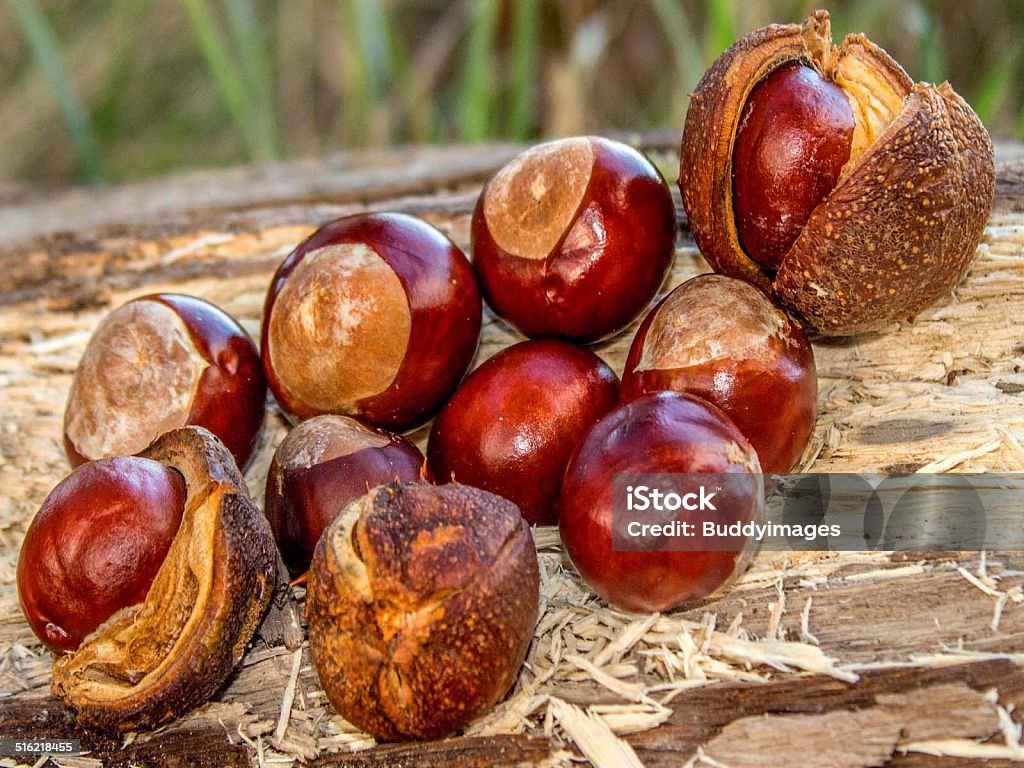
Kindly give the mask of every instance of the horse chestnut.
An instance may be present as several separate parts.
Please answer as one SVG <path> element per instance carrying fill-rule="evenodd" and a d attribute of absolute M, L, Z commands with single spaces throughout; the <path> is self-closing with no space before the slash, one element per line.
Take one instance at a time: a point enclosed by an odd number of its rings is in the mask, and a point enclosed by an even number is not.
<path fill-rule="evenodd" d="M 559 530 L 564 548 L 582 577 L 598 595 L 621 609 L 640 612 L 663 611 L 710 596 L 731 582 L 745 567 L 754 548 L 749 538 L 738 549 L 710 548 L 706 551 L 672 551 L 659 547 L 630 551 L 613 548 L 613 479 L 617 473 L 667 473 L 714 475 L 728 479 L 729 493 L 716 515 L 730 522 L 749 522 L 758 519 L 763 509 L 763 484 L 755 450 L 723 412 L 699 398 L 670 392 L 644 394 L 610 412 L 589 431 L 575 451 L 566 470 L 559 502 Z M 679 509 L 678 522 L 701 523 L 692 513 Z"/>
<path fill-rule="evenodd" d="M 81 465 L 53 489 L 32 521 L 22 545 L 17 568 L 18 593 L 24 615 L 36 636 L 55 652 L 77 649 L 83 638 L 120 609 L 143 601 L 180 525 L 187 495 L 184 481 L 178 473 L 156 461 L 138 457 L 120 457 L 97 460 Z"/>
<path fill-rule="evenodd" d="M 612 369 L 593 353 L 559 340 L 534 340 L 516 344 L 495 355 L 471 373 L 435 419 L 428 443 L 428 457 L 436 477 L 443 482 L 451 479 L 495 493 L 514 502 L 529 523 L 554 524 L 557 519 L 555 505 L 567 461 L 583 433 L 618 402 L 619 382 Z"/>
<path fill-rule="evenodd" d="M 674 251 L 676 221 L 674 204 L 664 179 L 645 155 L 623 144 L 598 137 L 578 137 L 544 143 L 527 150 L 498 171 L 485 185 L 474 210 L 471 231 L 475 265 L 486 300 L 495 312 L 529 337 L 555 336 L 587 344 L 622 329 L 644 309 L 656 293 L 670 267 Z"/>
<path fill-rule="evenodd" d="M 802 63 L 790 63 L 780 67 L 760 81 L 752 91 L 745 105 L 736 138 L 733 161 L 733 194 L 739 240 L 745 252 L 762 267 L 776 270 L 816 207 L 837 184 L 842 169 L 849 159 L 855 123 L 852 109 L 842 89 Z"/>
<path fill-rule="evenodd" d="M 279 267 L 268 291 L 263 314 L 262 355 L 267 379 L 281 407 L 295 420 L 326 413 L 347 414 L 388 429 L 403 430 L 416 426 L 432 416 L 460 381 L 474 357 L 481 325 L 481 300 L 472 267 L 458 248 L 435 228 L 420 220 L 404 214 L 385 213 L 348 216 L 325 225 L 300 244 Z"/>
<path fill-rule="evenodd" d="M 291 430 L 278 447 L 270 466 L 266 484 L 265 504 L 266 512 L 284 561 L 291 573 L 295 576 L 306 571 L 322 532 L 336 515 L 352 501 L 373 487 L 393 481 L 415 481 L 424 471 L 425 460 L 421 452 L 405 438 L 366 426 L 351 418 L 338 415 L 324 415 L 304 421 Z"/>
<path fill-rule="evenodd" d="M 64 417 L 64 445 L 72 467 L 94 459 L 138 453 L 162 434 L 189 424 L 207 428 L 225 444 L 242 468 L 253 454 L 264 418 L 267 389 L 257 349 L 245 330 L 221 309 L 196 297 L 166 293 L 143 296 L 126 303 L 109 314 L 92 335 L 75 373 Z"/>
<path fill-rule="evenodd" d="M 759 289 L 746 282 L 719 275 L 702 275 L 677 286 L 647 317 L 638 330 L 627 357 L 623 379 L 623 399 L 630 399 L 649 391 L 672 390 L 697 395 L 724 411 L 757 451 L 763 473 L 787 473 L 796 466 L 812 434 L 816 414 L 817 378 L 812 348 L 800 326 Z"/>
<path fill-rule="evenodd" d="M 747 280 L 773 293 L 820 335 L 842 336 L 876 329 L 892 321 L 911 319 L 951 290 L 966 271 L 982 235 L 994 199 L 994 149 L 987 131 L 969 105 L 947 85 L 915 84 L 897 62 L 862 35 L 849 35 L 839 46 L 832 43 L 828 12 L 816 10 L 803 25 L 774 25 L 751 32 L 725 51 L 706 73 L 692 96 L 681 143 L 679 186 L 695 242 L 716 271 Z"/>
<path fill-rule="evenodd" d="M 375 488 L 349 505 L 328 527 L 319 543 L 310 568 L 306 604 L 311 655 L 321 683 L 331 703 L 344 718 L 381 740 L 428 739 L 442 737 L 486 711 L 508 692 L 525 657 L 538 616 L 539 564 L 529 528 L 512 502 L 466 485 L 392 484 Z"/>

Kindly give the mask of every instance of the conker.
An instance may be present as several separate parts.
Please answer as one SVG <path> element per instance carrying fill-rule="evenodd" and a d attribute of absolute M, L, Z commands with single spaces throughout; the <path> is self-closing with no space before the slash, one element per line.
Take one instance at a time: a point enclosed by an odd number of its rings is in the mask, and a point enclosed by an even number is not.
<path fill-rule="evenodd" d="M 653 298 L 673 262 L 676 222 L 674 204 L 664 179 L 646 156 L 624 144 L 597 137 L 578 137 L 547 142 L 529 149 L 500 169 L 485 185 L 474 210 L 471 232 L 474 262 L 486 300 L 495 312 L 529 337 L 555 336 L 586 344 L 618 331 L 634 319 Z"/>
<path fill-rule="evenodd" d="M 481 300 L 473 270 L 461 251 L 435 228 L 412 216 L 394 213 L 354 215 L 329 222 L 300 244 L 279 266 L 268 292 L 263 313 L 262 358 L 268 382 L 283 410 L 296 421 L 325 413 L 347 414 L 388 429 L 404 430 L 418 425 L 433 415 L 458 384 L 471 362 L 477 346 L 481 322 Z"/>
<path fill-rule="evenodd" d="M 568 458 L 584 433 L 618 402 L 619 380 L 609 366 L 591 352 L 559 340 L 533 340 L 510 346 L 473 370 L 435 419 L 430 435 L 427 454 L 435 476 L 442 482 L 453 480 L 487 490 L 513 501 L 529 523 L 549 525 L 557 522 L 556 501 Z"/>
<path fill-rule="evenodd" d="M 702 275 L 677 286 L 646 318 L 638 330 L 627 357 L 623 379 L 623 398 L 627 400 L 649 391 L 672 390 L 697 395 L 725 412 L 757 451 L 763 473 L 788 473 L 796 466 L 812 434 L 816 414 L 817 378 L 812 348 L 800 326 L 759 289 L 743 281 L 719 275 Z"/>
<path fill-rule="evenodd" d="M 312 660 L 329 701 L 344 718 L 381 740 L 430 739 L 444 736 L 486 711 L 508 692 L 525 657 L 538 616 L 539 568 L 532 536 L 518 509 L 509 501 L 466 485 L 392 484 L 376 488 L 350 504 L 327 528 L 317 547 L 309 573 L 306 604 Z"/>
<path fill-rule="evenodd" d="M 64 418 L 64 445 L 72 467 L 89 460 L 138 453 L 160 435 L 188 424 L 208 428 L 229 448 L 239 466 L 245 467 L 256 445 L 265 414 L 266 386 L 257 348 L 243 328 L 221 309 L 196 297 L 166 293 L 143 296 L 128 302 L 107 315 L 91 337 L 74 376 Z"/>
<path fill-rule="evenodd" d="M 271 463 L 266 484 L 265 504 L 266 512 L 284 561 L 292 575 L 299 575 L 307 570 L 319 538 L 331 520 L 352 501 L 374 487 L 393 481 L 416 481 L 422 474 L 429 479 L 422 453 L 405 438 L 365 425 L 349 417 L 327 414 L 304 421 L 291 430 L 280 444 Z"/>
<path fill-rule="evenodd" d="M 153 460 L 136 457 L 120 457 L 97 460 L 81 465 L 52 490 L 32 521 L 22 545 L 17 568 L 18 593 L 23 611 L 35 635 L 54 651 L 77 649 L 83 638 L 120 609 L 143 601 L 180 525 L 187 495 L 184 480 L 177 472 Z"/>
<path fill-rule="evenodd" d="M 744 107 L 735 143 L 733 162 L 733 191 L 738 235 L 745 253 L 764 268 L 776 270 L 816 207 L 837 184 L 842 169 L 849 159 L 855 123 L 852 109 L 842 89 L 821 76 L 815 69 L 798 62 L 783 65 L 761 80 L 752 91 Z"/>
<path fill-rule="evenodd" d="M 723 411 L 696 397 L 670 392 L 644 394 L 610 412 L 587 433 L 569 461 L 559 502 L 559 529 L 563 546 L 579 573 L 595 592 L 617 608 L 638 612 L 664 611 L 708 597 L 726 586 L 745 568 L 754 547 L 748 538 L 736 550 L 672 551 L 656 548 L 633 551 L 613 549 L 613 479 L 617 473 L 666 473 L 719 475 L 729 479 L 728 501 L 719 501 L 719 513 L 725 521 L 743 523 L 759 519 L 763 509 L 763 484 L 755 450 Z M 708 512 L 693 513 L 680 509 L 677 520 L 696 524 L 699 533 L 703 519 L 713 519 Z"/>
<path fill-rule="evenodd" d="M 982 235 L 994 198 L 994 149 L 988 133 L 968 104 L 946 83 L 936 86 L 913 82 L 899 64 L 861 34 L 848 35 L 840 45 L 833 45 L 828 12 L 815 11 L 803 25 L 774 25 L 751 32 L 728 49 L 704 75 L 691 100 L 682 139 L 679 184 L 694 240 L 716 271 L 751 282 L 773 293 L 820 335 L 839 336 L 873 330 L 895 320 L 910 320 L 951 290 L 965 273 Z"/>
<path fill-rule="evenodd" d="M 136 583 L 141 576 L 127 572 L 136 562 L 130 543 L 153 538 L 163 541 L 166 530 L 175 526 L 176 516 L 164 521 L 156 510 L 144 509 L 139 525 L 158 535 L 131 533 L 127 524 L 128 510 L 140 492 L 145 502 L 156 501 L 166 491 L 175 507 L 184 486 L 183 512 L 150 586 L 138 601 L 114 613 L 84 638 L 77 649 L 54 660 L 51 692 L 73 710 L 80 725 L 123 732 L 159 727 L 206 701 L 220 688 L 242 656 L 267 607 L 277 581 L 277 553 L 268 522 L 249 497 L 245 483 L 229 451 L 207 429 L 190 426 L 161 435 L 137 458 L 100 465 L 119 469 L 112 480 L 87 464 L 46 505 L 62 502 L 64 530 L 53 529 L 56 512 L 41 513 L 34 525 L 51 551 L 37 559 L 38 538 L 30 531 L 19 567 L 19 584 L 32 581 L 39 565 L 54 562 L 56 567 L 83 565 L 99 579 L 104 571 L 111 583 Z M 90 602 L 101 588 L 89 584 L 86 594 L 76 592 L 84 576 L 66 567 L 40 586 L 50 593 L 45 601 L 35 593 L 25 606 L 51 605 L 54 597 Z M 78 551 L 73 562 L 56 562 L 57 557 Z M 75 511 L 83 520 L 69 522 Z M 62 540 L 65 531 L 74 538 Z"/>

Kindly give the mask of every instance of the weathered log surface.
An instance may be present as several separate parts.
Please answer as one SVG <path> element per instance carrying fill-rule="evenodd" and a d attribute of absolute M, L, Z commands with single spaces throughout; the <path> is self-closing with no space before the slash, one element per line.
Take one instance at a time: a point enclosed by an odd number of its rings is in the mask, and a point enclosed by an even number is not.
<path fill-rule="evenodd" d="M 326 218 L 365 209 L 418 212 L 468 248 L 468 217 L 483 179 L 517 150 L 509 145 L 362 153 L 266 168 L 206 172 L 108 190 L 77 190 L 9 202 L 0 212 L 0 652 L 0 737 L 80 737 L 89 754 L 57 765 L 234 766 L 293 764 L 300 755 L 311 765 L 562 765 L 585 756 L 598 762 L 626 743 L 646 766 L 709 765 L 955 766 L 1016 764 L 1008 741 L 1024 700 L 1024 553 L 936 554 L 761 555 L 741 582 L 716 602 L 658 619 L 623 615 L 593 599 L 564 562 L 553 531 L 538 531 L 546 606 L 526 668 L 510 699 L 459 737 L 430 744 L 375 746 L 334 714 L 318 686 L 305 646 L 294 651 L 281 642 L 281 626 L 266 627 L 231 680 L 211 704 L 167 728 L 126 742 L 77 729 L 70 715 L 48 693 L 50 661 L 22 621 L 13 582 L 18 546 L 36 506 L 66 471 L 60 443 L 60 421 L 71 374 L 91 330 L 107 310 L 136 295 L 161 289 L 194 293 L 222 305 L 255 334 L 270 273 L 293 245 Z M 1024 469 L 1024 346 L 1017 327 L 1024 307 L 1024 147 L 1000 145 L 996 207 L 977 260 L 955 295 L 910 324 L 895 325 L 887 333 L 817 344 L 821 416 L 804 465 L 817 471 Z M 259 500 L 272 449 L 286 429 L 273 409 L 260 453 L 246 477 Z M 670 287 L 707 268 L 686 235 L 684 222 Z M 519 337 L 487 314 L 478 362 Z M 636 138 L 673 177 L 675 136 Z M 629 333 L 602 344 L 598 351 L 620 371 Z"/>

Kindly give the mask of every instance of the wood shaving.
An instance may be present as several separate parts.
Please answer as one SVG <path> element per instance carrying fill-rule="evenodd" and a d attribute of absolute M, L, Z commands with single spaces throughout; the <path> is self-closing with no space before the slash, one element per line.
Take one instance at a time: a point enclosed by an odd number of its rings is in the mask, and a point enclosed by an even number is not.
<path fill-rule="evenodd" d="M 558 698 L 550 698 L 548 708 L 554 720 L 587 758 L 597 768 L 644 768 L 642 763 L 631 746 L 625 741 L 615 735 L 599 715 L 583 710 Z"/>

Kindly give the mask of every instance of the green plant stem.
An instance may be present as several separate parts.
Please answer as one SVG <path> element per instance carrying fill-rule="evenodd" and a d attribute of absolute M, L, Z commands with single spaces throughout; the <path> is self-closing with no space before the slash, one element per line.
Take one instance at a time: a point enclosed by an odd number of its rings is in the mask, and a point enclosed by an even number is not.
<path fill-rule="evenodd" d="M 735 26 L 730 0 L 708 0 L 707 6 L 708 18 L 708 33 L 707 37 L 708 47 L 705 53 L 706 60 L 710 63 L 735 41 L 738 35 Z"/>
<path fill-rule="evenodd" d="M 539 0 L 516 0 L 514 7 L 512 51 L 512 77 L 510 101 L 509 133 L 512 138 L 523 141 L 531 137 L 536 76 L 539 17 Z"/>
<path fill-rule="evenodd" d="M 491 136 L 492 125 L 494 85 L 494 39 L 501 3 L 483 0 L 474 5 L 464 63 L 460 112 L 460 126 L 462 139 L 469 141 L 478 141 Z"/>
<path fill-rule="evenodd" d="M 238 52 L 242 75 L 251 96 L 249 102 L 251 111 L 250 116 L 260 146 L 265 148 L 273 158 L 280 156 L 273 97 L 272 77 L 264 31 L 257 16 L 252 0 L 225 0 L 229 29 Z"/>
<path fill-rule="evenodd" d="M 251 157 L 256 160 L 269 160 L 275 158 L 275 149 L 267 140 L 266 132 L 259 129 L 255 123 L 260 119 L 258 108 L 254 108 L 249 94 L 238 68 L 231 57 L 224 39 L 205 0 L 182 0 L 211 75 L 219 93 L 235 124 Z"/>
<path fill-rule="evenodd" d="M 60 49 L 60 44 L 52 27 L 36 0 L 11 0 L 18 23 L 27 41 L 33 57 L 51 88 L 75 146 L 82 178 L 91 183 L 102 181 L 106 177 L 100 146 L 90 116 L 74 91 Z"/>

